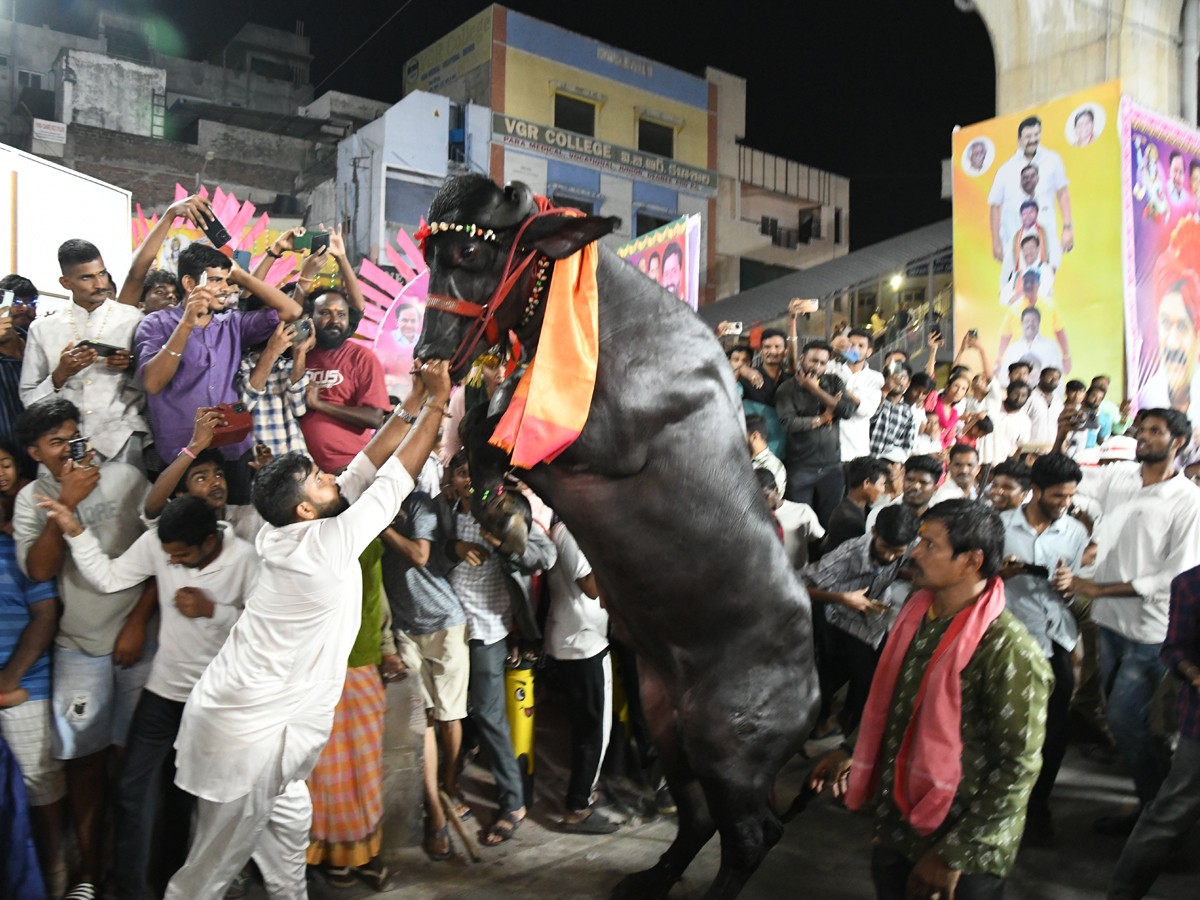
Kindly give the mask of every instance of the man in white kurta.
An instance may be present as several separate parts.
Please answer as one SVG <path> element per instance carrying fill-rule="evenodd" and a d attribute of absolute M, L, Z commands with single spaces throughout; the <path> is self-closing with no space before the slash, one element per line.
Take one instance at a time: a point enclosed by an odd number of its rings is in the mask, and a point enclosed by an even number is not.
<path fill-rule="evenodd" d="M 199 798 L 197 826 L 187 863 L 172 878 L 165 896 L 171 900 L 219 900 L 249 857 L 254 857 L 272 898 L 305 897 L 305 860 L 312 810 L 305 781 L 328 738 L 345 677 L 346 662 L 360 625 L 362 585 L 358 557 L 372 540 L 393 521 L 436 440 L 437 429 L 450 392 L 445 363 L 426 365 L 416 380 L 433 386 L 427 403 L 424 386 L 414 389 L 401 412 L 389 421 L 337 479 L 337 487 L 304 456 L 297 484 L 301 501 L 290 509 L 286 525 L 267 509 L 259 487 L 271 484 L 271 467 L 296 467 L 293 453 L 272 461 L 261 472 L 255 488 L 256 505 L 267 520 L 255 544 L 261 560 L 260 580 L 220 652 L 205 671 L 187 701 L 178 738 L 176 784 Z M 411 437 L 396 451 L 408 421 L 415 421 Z"/>

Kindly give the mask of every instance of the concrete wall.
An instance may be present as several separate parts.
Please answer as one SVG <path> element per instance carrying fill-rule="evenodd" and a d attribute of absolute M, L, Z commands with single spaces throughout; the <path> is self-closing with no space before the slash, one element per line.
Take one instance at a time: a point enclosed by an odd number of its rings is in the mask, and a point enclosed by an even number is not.
<path fill-rule="evenodd" d="M 1179 117 L 1187 110 L 1181 92 L 1181 20 L 1184 0 L 1096 0 L 1092 3 L 1069 0 L 974 0 L 973 6 L 983 18 L 991 38 L 995 60 L 997 115 L 1005 115 L 1096 84 L 1121 78 L 1123 91 L 1145 106 Z"/>
<path fill-rule="evenodd" d="M 236 159 L 214 159 L 205 165 L 204 152 L 194 145 L 73 124 L 68 127 L 67 142 L 63 162 L 72 168 L 131 191 L 133 203 L 148 209 L 161 209 L 173 201 L 176 181 L 189 189 L 194 189 L 197 173 L 204 171 L 204 183 L 211 189 L 217 185 L 260 207 L 268 206 L 278 193 L 292 193 L 296 173 L 295 169 L 277 167 L 267 163 Z"/>
<path fill-rule="evenodd" d="M 64 49 L 60 54 L 54 66 L 59 89 L 56 98 L 56 110 L 62 122 L 112 130 L 128 134 L 151 136 L 156 95 L 165 94 L 166 78 L 162 69 L 112 57 L 96 52 Z"/>
<path fill-rule="evenodd" d="M 272 79 L 206 62 L 158 55 L 155 62 L 166 72 L 169 101 L 182 97 L 207 101 L 215 104 L 260 110 L 265 113 L 284 114 L 295 114 L 298 107 L 312 100 L 312 85 Z"/>
<path fill-rule="evenodd" d="M 299 172 L 316 162 L 320 154 L 334 152 L 332 146 L 317 144 L 312 141 L 205 120 L 199 120 L 198 124 L 198 140 L 195 148 L 202 158 L 206 152 L 213 151 L 219 159 L 233 162 L 240 161 Z"/>
<path fill-rule="evenodd" d="M 335 119 L 342 118 L 366 122 L 374 121 L 387 111 L 389 104 L 337 91 L 327 91 L 310 103 L 299 108 L 298 114 L 302 116 L 321 119 Z"/>

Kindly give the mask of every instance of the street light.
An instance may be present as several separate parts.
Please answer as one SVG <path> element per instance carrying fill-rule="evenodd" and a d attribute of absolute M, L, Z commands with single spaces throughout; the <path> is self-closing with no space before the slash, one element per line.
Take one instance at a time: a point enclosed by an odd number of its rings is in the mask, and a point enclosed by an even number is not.
<path fill-rule="evenodd" d="M 899 274 L 894 274 L 890 280 L 890 285 L 893 291 L 898 291 L 903 283 L 903 277 Z"/>

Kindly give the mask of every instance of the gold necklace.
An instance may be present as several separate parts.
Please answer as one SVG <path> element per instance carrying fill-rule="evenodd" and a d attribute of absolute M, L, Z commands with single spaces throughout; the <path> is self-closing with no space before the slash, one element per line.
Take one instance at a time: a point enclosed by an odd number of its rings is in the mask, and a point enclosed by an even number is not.
<path fill-rule="evenodd" d="M 73 301 L 68 308 L 68 315 L 74 337 L 76 344 L 85 339 L 79 333 L 76 324 L 74 310 L 75 303 Z M 115 303 L 107 307 L 104 316 L 96 335 L 91 339 L 98 342 L 104 331 L 110 314 Z"/>

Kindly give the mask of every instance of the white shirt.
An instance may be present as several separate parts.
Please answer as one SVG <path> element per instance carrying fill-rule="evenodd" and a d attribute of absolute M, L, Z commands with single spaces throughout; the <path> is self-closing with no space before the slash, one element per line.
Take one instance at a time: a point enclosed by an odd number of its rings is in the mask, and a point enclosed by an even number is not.
<path fill-rule="evenodd" d="M 110 459 L 116 455 L 134 432 L 150 433 L 150 429 L 144 416 L 145 400 L 143 391 L 130 371 L 107 368 L 104 357 L 67 379 L 57 392 L 53 385 L 52 374 L 66 345 L 87 339 L 128 349 L 132 347 L 134 331 L 143 317 L 136 307 L 107 300 L 89 314 L 73 302 L 61 311 L 37 317 L 30 326 L 22 368 L 19 392 L 22 403 L 27 407 L 38 400 L 57 394 L 74 403 L 81 412 L 80 430 L 103 458 Z"/>
<path fill-rule="evenodd" d="M 948 500 L 961 499 L 970 499 L 960 486 L 950 478 L 947 478 L 937 489 L 932 496 L 929 502 L 930 508 Z"/>
<path fill-rule="evenodd" d="M 99 590 L 117 591 L 140 584 L 148 578 L 156 578 L 159 594 L 160 623 L 158 648 L 145 688 L 168 700 L 184 702 L 210 661 L 217 655 L 258 579 L 258 557 L 251 545 L 237 537 L 229 523 L 219 523 L 224 538 L 220 554 L 202 569 L 170 564 L 156 530 L 146 532 L 120 557 L 113 559 L 105 554 L 91 529 L 67 540 L 79 571 Z M 202 589 L 215 606 L 211 618 L 183 616 L 174 602 L 175 594 L 183 587 Z"/>
<path fill-rule="evenodd" d="M 995 465 L 1011 457 L 1022 443 L 1027 443 L 1031 440 L 1032 422 L 1024 410 L 1011 411 L 1002 403 L 987 411 L 995 429 L 992 433 L 979 439 L 977 446 L 981 463 L 985 465 Z"/>
<path fill-rule="evenodd" d="M 916 455 L 939 454 L 942 449 L 940 440 L 928 434 L 922 433 L 921 429 L 925 426 L 928 414 L 922 404 L 910 404 L 909 407 L 916 425 L 917 433 L 910 455 Z"/>
<path fill-rule="evenodd" d="M 782 529 L 785 553 L 796 569 L 808 564 L 808 543 L 824 538 L 825 531 L 811 507 L 804 503 L 783 500 L 774 513 Z"/>
<path fill-rule="evenodd" d="M 839 421 L 841 460 L 846 461 L 870 455 L 870 420 L 879 408 L 883 395 L 884 378 L 882 374 L 864 365 L 858 372 L 851 371 L 846 381 L 845 390 L 860 399 L 858 407 L 848 418 Z"/>
<path fill-rule="evenodd" d="M 1200 489 L 1180 473 L 1162 483 L 1143 487 L 1140 464 L 1130 462 L 1085 469 L 1079 493 L 1097 500 L 1105 513 L 1092 534 L 1098 550 L 1094 579 L 1101 584 L 1130 583 L 1137 593 L 1133 596 L 1095 598 L 1092 607 L 1093 620 L 1135 642 L 1155 644 L 1166 639 L 1172 578 L 1200 563 Z"/>
<path fill-rule="evenodd" d="M 262 528 L 255 547 L 260 559 L 260 579 L 219 653 L 200 678 L 187 701 L 177 740 L 177 786 L 203 799 L 221 803 L 246 795 L 260 778 L 281 776 L 279 786 L 307 777 L 328 738 L 345 679 L 346 663 L 361 624 L 362 578 L 358 558 L 370 542 L 396 517 L 405 496 L 413 489 L 413 480 L 394 456 L 376 471 L 365 455 L 360 452 L 337 480 L 351 507 L 337 516 Z"/>
<path fill-rule="evenodd" d="M 1039 388 L 1035 386 L 1024 409 L 1031 421 L 1030 442 L 1037 444 L 1053 443 L 1057 434 L 1058 420 L 1064 409 L 1064 400 L 1057 392 L 1049 397 Z"/>
<path fill-rule="evenodd" d="M 545 646 L 548 653 L 557 659 L 573 660 L 588 659 L 608 648 L 608 616 L 598 600 L 589 597 L 579 588 L 578 579 L 587 577 L 592 571 L 591 566 L 563 522 L 553 525 L 550 533 L 557 550 L 557 561 L 548 573 L 550 606 L 545 636 Z"/>

